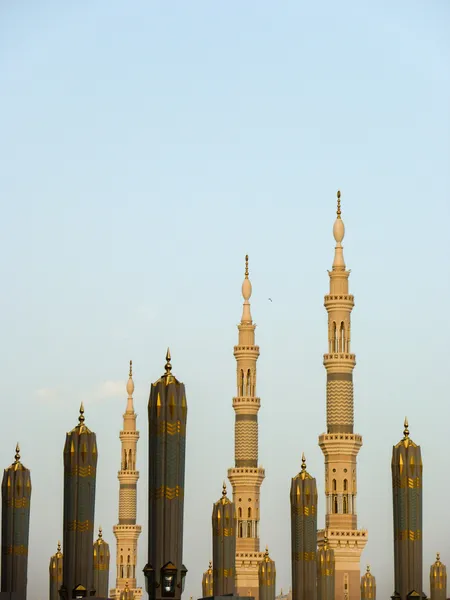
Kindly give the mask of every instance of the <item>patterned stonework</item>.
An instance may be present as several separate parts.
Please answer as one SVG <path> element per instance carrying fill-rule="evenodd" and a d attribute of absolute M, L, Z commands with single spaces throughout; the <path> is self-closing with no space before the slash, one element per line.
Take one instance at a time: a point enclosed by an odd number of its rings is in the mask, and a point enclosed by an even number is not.
<path fill-rule="evenodd" d="M 342 424 L 353 427 L 354 416 L 353 403 L 353 385 L 352 381 L 338 380 L 327 381 L 327 423 L 331 426 L 338 426 Z"/>

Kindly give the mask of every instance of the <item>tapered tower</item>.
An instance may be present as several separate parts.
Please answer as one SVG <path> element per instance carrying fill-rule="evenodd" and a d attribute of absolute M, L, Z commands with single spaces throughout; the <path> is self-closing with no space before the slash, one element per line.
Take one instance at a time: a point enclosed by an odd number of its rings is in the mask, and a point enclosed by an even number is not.
<path fill-rule="evenodd" d="M 233 488 L 233 501 L 236 506 L 238 523 L 236 547 L 236 594 L 242 596 L 250 595 L 258 600 L 259 590 L 258 570 L 260 561 L 265 557 L 260 551 L 259 527 L 260 515 L 260 488 L 265 475 L 264 469 L 258 465 L 258 413 L 261 401 L 256 392 L 257 374 L 256 366 L 260 348 L 255 343 L 255 325 L 252 320 L 249 301 L 252 291 L 248 268 L 248 256 L 246 256 L 245 275 L 242 290 L 244 301 L 241 321 L 238 326 L 239 336 L 238 345 L 234 347 L 234 353 L 237 363 L 237 394 L 233 399 L 233 407 L 235 411 L 235 467 L 228 470 L 228 477 Z"/>
<path fill-rule="evenodd" d="M 59 600 L 59 591 L 63 581 L 63 555 L 61 551 L 61 545 L 59 541 L 58 543 L 57 550 L 55 554 L 51 556 L 50 560 L 49 569 L 49 600 Z"/>
<path fill-rule="evenodd" d="M 75 593 L 75 588 L 87 596 L 95 594 L 93 575 L 93 562 L 92 557 L 95 504 L 96 474 L 98 455 L 96 435 L 85 425 L 84 408 L 82 403 L 80 409 L 79 421 L 76 427 L 66 434 L 66 440 L 64 450 L 64 488 L 63 533 L 63 583 L 60 589 L 60 596 L 62 600 L 70 600 Z"/>
<path fill-rule="evenodd" d="M 180 599 L 184 585 L 184 579 L 187 571 L 182 561 L 186 433 L 187 406 L 185 386 L 172 375 L 171 355 L 168 349 L 166 356 L 165 374 L 151 386 L 148 408 L 149 426 L 149 515 L 148 562 L 144 570 L 147 591 L 151 600 L 166 598 Z"/>
<path fill-rule="evenodd" d="M 234 503 L 228 499 L 226 487 L 224 482 L 222 493 L 222 497 L 213 505 L 212 520 L 213 567 L 213 596 L 235 595 L 235 566 L 236 544 L 236 512 Z"/>
<path fill-rule="evenodd" d="M 375 577 L 371 574 L 370 570 L 370 566 L 368 564 L 366 572 L 361 579 L 361 600 L 376 600 L 376 582 Z"/>
<path fill-rule="evenodd" d="M 335 557 L 333 549 L 328 547 L 328 540 L 326 536 L 323 540 L 321 548 L 317 551 L 317 600 L 335 600 Z"/>
<path fill-rule="evenodd" d="M 300 473 L 292 479 L 290 495 L 291 513 L 291 549 L 292 571 L 292 600 L 317 600 L 316 579 L 317 520 L 317 491 L 316 480 L 307 472 L 305 457 L 303 453 Z"/>
<path fill-rule="evenodd" d="M 93 551 L 94 586 L 96 591 L 96 596 L 102 598 L 108 598 L 109 584 L 110 553 L 109 546 L 103 538 L 102 529 L 100 526 L 97 540 L 94 542 Z"/>
<path fill-rule="evenodd" d="M 202 584 L 202 598 L 210 597 L 214 595 L 213 588 L 213 571 L 212 562 L 210 560 L 208 570 L 203 573 Z"/>
<path fill-rule="evenodd" d="M 447 600 L 447 574 L 445 565 L 440 561 L 440 554 L 438 553 L 436 558 L 436 562 L 431 566 L 430 571 L 430 600 Z"/>
<path fill-rule="evenodd" d="M 268 548 L 267 546 L 263 559 L 260 563 L 259 568 L 259 600 L 275 600 L 276 580 L 276 571 L 275 562 L 270 558 Z"/>
<path fill-rule="evenodd" d="M 137 516 L 137 484 L 139 477 L 139 472 L 136 468 L 137 444 L 139 437 L 139 432 L 136 428 L 136 415 L 133 401 L 134 385 L 132 369 L 132 361 L 130 361 L 129 370 L 129 377 L 126 388 L 128 398 L 125 412 L 123 416 L 123 427 L 119 434 L 121 445 L 121 458 L 120 469 L 118 473 L 119 485 L 119 507 L 118 524 L 113 527 L 113 532 L 116 538 L 116 587 L 109 592 L 112 600 L 120 600 L 121 593 L 128 581 L 128 590 L 136 600 L 142 598 L 142 588 L 137 586 L 136 575 L 136 570 L 138 558 L 138 541 L 141 531 L 141 526 L 136 524 Z"/>
<path fill-rule="evenodd" d="M 31 489 L 30 471 L 20 462 L 20 453 L 19 444 L 17 444 L 14 464 L 4 470 L 2 485 L 2 533 L 1 544 L 2 548 L 1 565 L 1 592 L 15 592 L 17 600 L 26 600 L 27 585 L 28 550 Z"/>
<path fill-rule="evenodd" d="M 324 356 L 324 364 L 327 374 L 327 432 L 319 436 L 319 443 L 325 458 L 325 478 L 326 510 L 325 531 L 319 532 L 319 548 L 323 543 L 324 534 L 328 538 L 330 547 L 334 550 L 335 560 L 335 600 L 360 600 L 360 558 L 367 541 L 367 530 L 358 530 L 357 523 L 356 498 L 357 492 L 357 456 L 362 444 L 362 437 L 354 432 L 353 372 L 356 362 L 350 346 L 351 334 L 351 314 L 354 304 L 354 297 L 349 292 L 348 280 L 350 273 L 346 268 L 343 253 L 342 241 L 345 233 L 344 224 L 341 217 L 340 192 L 338 192 L 337 218 L 332 229 L 336 243 L 334 261 L 329 275 L 330 281 L 330 291 L 325 297 L 325 305 L 328 315 L 328 351 Z"/>
<path fill-rule="evenodd" d="M 422 571 L 423 566 L 422 551 L 422 463 L 420 446 L 416 445 L 409 436 L 408 422 L 405 418 L 403 439 L 393 448 L 391 467 L 392 473 L 393 503 L 394 541 L 395 591 L 392 597 L 406 600 L 408 594 L 414 592 L 424 598 L 423 590 Z"/>

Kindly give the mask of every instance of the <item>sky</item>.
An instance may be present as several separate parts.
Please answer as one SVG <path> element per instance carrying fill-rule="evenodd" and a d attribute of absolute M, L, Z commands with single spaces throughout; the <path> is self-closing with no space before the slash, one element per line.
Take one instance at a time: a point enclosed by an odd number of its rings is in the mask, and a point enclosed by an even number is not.
<path fill-rule="evenodd" d="M 184 547 L 184 562 L 188 569 L 184 597 L 201 598 L 201 578 L 211 556 L 211 510 L 234 459 L 235 362 L 233 352 L 241 310 L 245 253 L 249 253 L 253 317 L 258 326 L 259 461 L 267 470 L 261 493 L 261 544 L 268 547 L 277 567 L 277 590 L 290 588 L 290 482 L 300 468 L 302 450 L 319 489 L 319 527 L 324 525 L 324 461 L 317 438 L 325 429 L 325 370 L 321 362 L 327 349 L 327 318 L 323 303 L 334 252 L 332 231 L 339 188 L 346 231 L 343 248 L 356 305 L 352 315 L 352 350 L 355 354 L 355 429 L 365 440 L 358 458 L 358 526 L 369 531 L 360 567 L 370 563 L 381 598 L 393 593 L 392 499 L 390 465 L 392 447 L 402 436 L 404 416 L 408 415 L 412 439 L 422 447 L 424 470 L 424 592 L 429 593 L 428 572 L 437 551 L 450 567 L 447 443 L 450 414 L 448 398 L 450 165 L 450 4 L 445 0 L 280 2 L 104 0 L 67 3 L 27 0 L 0 4 L 0 257 L 2 336 L 0 359 L 4 417 L 0 422 L 0 466 L 9 466 L 19 440 L 24 464 L 32 470 L 28 600 L 43 600 L 48 594 L 48 561 L 62 535 L 62 455 L 66 432 L 77 424 L 79 404 L 84 400 L 86 423 L 97 435 L 99 451 L 95 523 L 111 546 L 111 588 L 115 582 L 115 541 L 111 530 L 118 517 L 119 432 L 125 407 L 128 361 L 133 359 L 136 407 L 141 435 L 138 447 L 138 521 L 142 526 L 138 572 L 146 565 L 147 525 L 147 405 L 150 383 L 162 375 L 166 350 L 170 345 L 174 375 L 186 384 L 188 411 Z"/>

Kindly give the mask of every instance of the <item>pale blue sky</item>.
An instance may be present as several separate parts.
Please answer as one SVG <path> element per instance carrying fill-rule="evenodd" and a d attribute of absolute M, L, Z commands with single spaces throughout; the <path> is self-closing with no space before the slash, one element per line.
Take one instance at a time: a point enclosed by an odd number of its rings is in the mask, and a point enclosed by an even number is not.
<path fill-rule="evenodd" d="M 321 358 L 327 347 L 326 313 L 323 306 L 333 254 L 332 230 L 336 190 L 340 187 L 347 234 L 343 244 L 355 300 L 352 341 L 358 364 L 355 373 L 355 428 L 365 439 L 359 458 L 359 525 L 370 530 L 362 564 L 371 563 L 381 599 L 393 592 L 390 457 L 407 413 L 413 439 L 422 445 L 424 465 L 424 582 L 428 594 L 428 570 L 437 550 L 450 567 L 447 470 L 448 400 L 450 161 L 450 4 L 446 0 L 354 2 L 185 1 L 171 2 L 100 0 L 66 3 L 46 0 L 2 3 L 0 10 L 0 248 L 2 336 L 0 371 L 5 414 L 0 431 L 0 466 L 12 462 L 16 440 L 21 441 L 23 462 L 32 469 L 33 486 L 28 600 L 44 600 L 48 593 L 48 560 L 62 534 L 62 454 L 65 432 L 76 424 L 80 399 L 85 401 L 87 423 L 98 435 L 99 459 L 96 516 L 112 549 L 111 586 L 115 580 L 115 544 L 111 528 L 117 519 L 119 439 L 129 358 L 134 361 L 139 430 L 139 522 L 144 526 L 139 547 L 139 571 L 146 563 L 147 404 L 149 384 L 162 373 L 166 348 L 170 344 L 175 375 L 186 384 L 189 403 L 184 558 L 188 571 L 185 595 L 201 596 L 201 576 L 211 556 L 211 511 L 234 453 L 232 396 L 235 392 L 234 346 L 240 314 L 244 255 L 248 252 L 253 286 L 252 309 L 259 343 L 260 461 L 267 471 L 262 490 L 261 540 L 277 563 L 277 590 L 290 586 L 289 488 L 304 449 L 310 472 L 317 477 L 320 499 L 319 526 L 324 523 L 323 458 L 316 439 L 325 427 L 325 373 Z"/>

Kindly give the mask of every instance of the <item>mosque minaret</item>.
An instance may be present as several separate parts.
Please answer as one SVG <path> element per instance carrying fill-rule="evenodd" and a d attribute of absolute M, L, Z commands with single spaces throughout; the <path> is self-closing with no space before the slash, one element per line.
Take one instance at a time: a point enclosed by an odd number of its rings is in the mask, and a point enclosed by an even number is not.
<path fill-rule="evenodd" d="M 333 232 L 336 243 L 334 261 L 329 275 L 330 281 L 330 291 L 325 297 L 325 306 L 328 313 L 328 351 L 324 356 L 324 364 L 327 374 L 327 432 L 319 436 L 319 443 L 325 458 L 325 476 L 326 514 L 325 529 L 318 534 L 319 547 L 323 546 L 323 541 L 326 536 L 330 548 L 334 550 L 335 562 L 335 600 L 360 600 L 360 558 L 368 538 L 367 530 L 358 530 L 356 501 L 357 489 L 357 456 L 362 444 L 362 436 L 354 432 L 353 370 L 356 362 L 350 346 L 351 334 L 351 314 L 354 304 L 354 296 L 349 294 L 348 283 L 350 271 L 346 270 L 342 246 L 345 230 L 341 216 L 340 191 L 337 196 L 337 217 L 334 224 Z"/>
<path fill-rule="evenodd" d="M 119 600 L 127 584 L 130 592 L 136 600 L 142 597 L 142 588 L 137 587 L 136 578 L 136 570 L 138 559 L 138 539 L 141 532 L 141 526 L 136 524 L 137 506 L 137 482 L 139 478 L 139 473 L 136 469 L 136 452 L 139 433 L 136 429 L 136 414 L 134 410 L 133 400 L 134 384 L 132 377 L 132 361 L 130 361 L 129 377 L 126 388 L 128 396 L 126 410 L 123 416 L 123 429 L 120 433 L 121 449 L 121 468 L 118 473 L 119 485 L 119 523 L 112 528 L 116 539 L 116 587 L 110 591 L 111 600 Z"/>
<path fill-rule="evenodd" d="M 242 318 L 238 326 L 239 334 L 238 344 L 234 348 L 234 353 L 237 363 L 237 393 L 233 400 L 233 407 L 235 411 L 235 466 L 227 471 L 233 490 L 233 499 L 237 514 L 236 562 L 236 594 L 240 596 L 252 596 L 257 600 L 259 596 L 259 563 L 264 557 L 264 553 L 260 552 L 259 524 L 260 518 L 260 488 L 265 476 L 265 470 L 258 465 L 258 413 L 260 406 L 260 399 L 256 393 L 256 384 L 257 380 L 256 365 L 259 354 L 259 348 L 255 343 L 255 325 L 252 320 L 249 301 L 252 291 L 248 268 L 248 256 L 246 256 L 245 277 L 242 287 L 242 293 L 244 300 Z"/>

